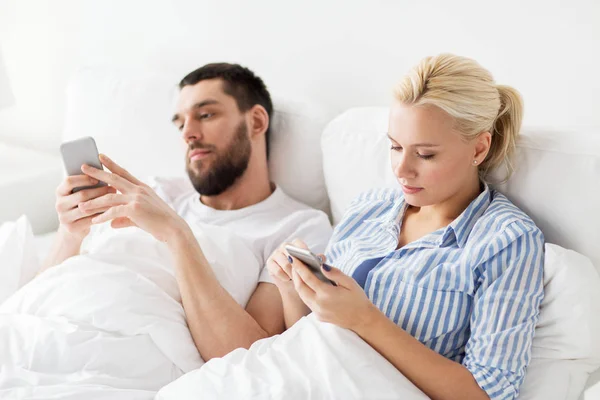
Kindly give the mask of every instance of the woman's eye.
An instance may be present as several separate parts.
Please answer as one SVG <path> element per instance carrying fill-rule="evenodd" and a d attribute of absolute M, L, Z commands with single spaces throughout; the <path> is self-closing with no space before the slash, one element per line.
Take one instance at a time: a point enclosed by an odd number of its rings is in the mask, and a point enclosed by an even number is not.
<path fill-rule="evenodd" d="M 418 154 L 418 158 L 419 157 L 426 160 L 432 159 L 434 156 L 433 154 L 427 155 Z"/>
<path fill-rule="evenodd" d="M 205 113 L 200 115 L 200 119 L 206 119 L 211 117 L 214 115 L 211 113 Z"/>
<path fill-rule="evenodd" d="M 395 146 L 391 145 L 390 149 L 394 151 L 398 151 L 402 150 L 402 147 L 400 146 Z"/>

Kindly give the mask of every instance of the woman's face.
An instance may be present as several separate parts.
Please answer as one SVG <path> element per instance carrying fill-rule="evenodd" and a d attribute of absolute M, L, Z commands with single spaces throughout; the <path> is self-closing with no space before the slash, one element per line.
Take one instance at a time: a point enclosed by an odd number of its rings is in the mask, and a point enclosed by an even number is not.
<path fill-rule="evenodd" d="M 479 152 L 481 148 L 481 139 L 466 141 L 454 127 L 454 119 L 439 108 L 432 106 L 413 106 L 394 101 L 390 111 L 389 130 L 391 160 L 393 171 L 402 187 L 407 204 L 417 207 L 422 207 L 442 203 L 463 190 L 469 190 L 476 181 L 478 172 L 477 165 L 473 165 L 473 160 L 483 161 L 485 154 Z"/>

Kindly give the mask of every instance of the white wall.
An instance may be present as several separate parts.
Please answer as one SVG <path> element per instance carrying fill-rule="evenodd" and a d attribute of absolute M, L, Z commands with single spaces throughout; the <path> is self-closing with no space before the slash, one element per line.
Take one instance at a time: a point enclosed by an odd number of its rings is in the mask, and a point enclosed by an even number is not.
<path fill-rule="evenodd" d="M 0 138 L 38 148 L 55 150 L 59 143 L 65 102 L 64 91 L 68 79 L 78 65 L 89 63 L 115 64 L 173 72 L 179 76 L 206 62 L 223 60 L 240 62 L 253 69 L 264 78 L 273 93 L 314 99 L 324 105 L 332 115 L 350 106 L 388 104 L 392 84 L 423 56 L 446 51 L 474 57 L 493 72 L 498 83 L 513 85 L 524 94 L 526 105 L 525 123 L 529 125 L 600 132 L 600 15 L 600 0 L 544 1 L 507 0 L 502 2 L 472 1 L 307 1 L 101 0 L 0 0 L 0 39 L 17 102 L 13 108 L 0 112 Z"/>

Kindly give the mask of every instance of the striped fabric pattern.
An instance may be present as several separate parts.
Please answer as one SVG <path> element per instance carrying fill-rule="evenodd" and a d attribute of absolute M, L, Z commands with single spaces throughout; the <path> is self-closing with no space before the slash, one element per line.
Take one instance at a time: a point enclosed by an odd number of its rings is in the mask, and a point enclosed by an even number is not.
<path fill-rule="evenodd" d="M 359 265 L 366 261 L 381 258 L 367 275 L 364 289 L 371 301 L 390 319 L 425 345 L 447 358 L 463 364 L 492 399 L 516 399 L 531 355 L 531 344 L 543 294 L 543 264 L 544 238 L 540 230 L 529 217 L 510 202 L 505 196 L 484 184 L 484 190 L 452 224 L 396 250 L 404 213 L 407 207 L 401 190 L 388 188 L 368 191 L 354 200 L 335 230 L 326 252 L 329 262 L 351 277 Z"/>

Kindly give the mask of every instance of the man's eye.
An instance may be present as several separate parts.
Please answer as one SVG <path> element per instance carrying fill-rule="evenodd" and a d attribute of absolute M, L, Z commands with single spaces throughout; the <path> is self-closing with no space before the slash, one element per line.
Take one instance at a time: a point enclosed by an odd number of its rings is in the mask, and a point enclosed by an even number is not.
<path fill-rule="evenodd" d="M 178 127 L 178 130 L 181 131 L 183 130 L 184 126 L 182 125 Z"/>
<path fill-rule="evenodd" d="M 203 113 L 205 114 L 200 114 L 200 119 L 206 119 L 211 117 L 215 114 L 211 113 Z"/>

